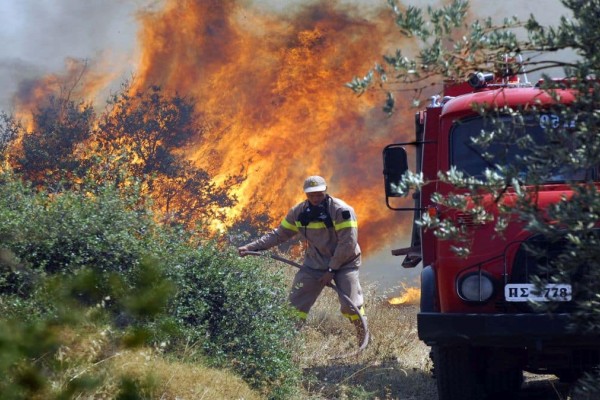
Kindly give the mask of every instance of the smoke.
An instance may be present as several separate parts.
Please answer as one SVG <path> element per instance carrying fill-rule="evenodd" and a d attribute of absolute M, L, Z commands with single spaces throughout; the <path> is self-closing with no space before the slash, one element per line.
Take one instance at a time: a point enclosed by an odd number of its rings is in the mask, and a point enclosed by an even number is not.
<path fill-rule="evenodd" d="M 98 69 L 99 73 L 113 77 L 115 82 L 131 74 L 135 69 L 137 54 L 135 35 L 138 28 L 137 12 L 159 6 L 157 2 L 129 0 L 58 0 L 52 1 L 20 0 L 16 1 L 5 0 L 0 15 L 0 41 L 4 44 L 0 60 L 0 84 L 2 88 L 0 99 L 0 110 L 11 111 L 15 108 L 13 94 L 19 90 L 19 85 L 33 85 L 26 81 L 33 81 L 50 74 L 63 75 L 65 70 L 71 68 L 74 60 L 88 65 L 88 69 Z M 104 89 L 109 91 L 113 86 Z"/>

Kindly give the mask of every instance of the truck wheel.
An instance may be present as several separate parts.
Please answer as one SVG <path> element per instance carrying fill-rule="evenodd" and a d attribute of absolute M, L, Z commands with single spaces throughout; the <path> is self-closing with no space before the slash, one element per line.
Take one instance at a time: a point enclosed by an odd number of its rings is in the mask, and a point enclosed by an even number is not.
<path fill-rule="evenodd" d="M 438 395 L 439 400 L 479 400 L 484 397 L 481 395 L 481 389 L 478 383 L 477 374 L 478 372 L 474 365 L 471 349 L 467 346 L 432 346 L 432 354 L 435 376 L 437 381 Z"/>
<path fill-rule="evenodd" d="M 582 377 L 583 373 L 581 370 L 571 369 L 565 369 L 563 370 L 559 370 L 555 372 L 555 375 L 559 378 L 560 382 L 565 383 L 571 384 L 575 382 Z"/>
<path fill-rule="evenodd" d="M 487 371 L 485 379 L 485 390 L 489 399 L 502 399 L 513 398 L 520 391 L 523 381 L 523 371 L 519 368 L 511 368 L 501 371 L 495 370 Z"/>

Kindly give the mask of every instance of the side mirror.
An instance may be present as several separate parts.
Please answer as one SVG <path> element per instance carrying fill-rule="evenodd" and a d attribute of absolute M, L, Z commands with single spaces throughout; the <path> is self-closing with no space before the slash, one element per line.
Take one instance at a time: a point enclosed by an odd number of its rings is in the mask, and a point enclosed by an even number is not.
<path fill-rule="evenodd" d="M 384 168 L 383 172 L 385 185 L 385 191 L 386 197 L 403 197 L 408 194 L 401 190 L 401 185 L 400 183 L 403 175 L 408 169 L 408 159 L 406 150 L 399 145 L 394 145 L 385 146 L 383 153 L 383 164 Z"/>

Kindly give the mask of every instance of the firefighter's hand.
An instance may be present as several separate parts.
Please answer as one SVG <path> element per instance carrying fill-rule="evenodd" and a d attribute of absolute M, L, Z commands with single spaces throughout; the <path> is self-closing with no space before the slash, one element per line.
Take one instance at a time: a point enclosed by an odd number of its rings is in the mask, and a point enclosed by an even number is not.
<path fill-rule="evenodd" d="M 334 273 L 330 272 L 325 272 L 319 280 L 320 283 L 324 286 L 330 284 L 334 277 Z"/>
<path fill-rule="evenodd" d="M 248 247 L 246 246 L 240 246 L 242 247 L 238 247 L 238 253 L 240 257 L 243 257 L 247 255 L 249 251 Z"/>

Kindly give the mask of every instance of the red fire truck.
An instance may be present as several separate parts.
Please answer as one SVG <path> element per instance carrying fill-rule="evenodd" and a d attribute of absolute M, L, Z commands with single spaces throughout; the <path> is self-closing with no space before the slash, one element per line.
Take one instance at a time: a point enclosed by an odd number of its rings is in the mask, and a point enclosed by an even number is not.
<path fill-rule="evenodd" d="M 470 235 L 470 252 L 467 256 L 455 253 L 452 240 L 442 240 L 431 231 L 414 222 L 410 248 L 392 250 L 392 254 L 405 256 L 402 266 L 406 268 L 422 265 L 420 311 L 417 316 L 419 338 L 431 347 L 431 356 L 440 400 L 500 398 L 512 398 L 521 388 L 524 371 L 541 374 L 553 374 L 566 381 L 573 381 L 585 371 L 598 366 L 600 362 L 600 336 L 575 333 L 570 327 L 570 315 L 576 295 L 576 282 L 557 282 L 541 288 L 531 280 L 539 271 L 544 258 L 530 253 L 528 245 L 547 246 L 546 261 L 561 251 L 560 244 L 547 244 L 542 236 L 526 230 L 522 222 L 514 220 L 507 225 L 502 236 L 497 234 L 492 223 L 479 223 L 468 213 L 442 208 L 431 200 L 433 193 L 447 195 L 461 190 L 438 179 L 438 171 L 456 170 L 473 177 L 482 177 L 485 170 L 494 167 L 474 145 L 472 139 L 488 128 L 486 119 L 474 109 L 474 104 L 485 105 L 497 110 L 507 107 L 524 110 L 532 107 L 539 111 L 524 118 L 530 121 L 519 128 L 521 133 L 542 139 L 548 126 L 564 122 L 550 110 L 556 99 L 536 85 L 518 82 L 514 77 L 497 79 L 491 74 L 478 73 L 471 76 L 468 83 L 449 85 L 445 88 L 444 97 L 433 98 L 431 104 L 416 114 L 415 141 L 389 145 L 383 150 L 386 203 L 390 209 L 413 212 L 415 222 L 421 220 L 424 213 L 435 214 L 439 220 L 449 219 L 457 226 L 462 226 Z M 571 193 L 573 181 L 599 181 L 596 169 L 551 176 L 541 185 L 536 186 L 536 202 L 543 210 Z M 417 165 L 410 170 L 423 176 L 424 186 L 412 191 L 414 206 L 398 208 L 399 200 L 395 197 L 407 197 L 407 192 L 400 190 L 401 178 L 409 168 L 409 162 Z M 560 103 L 573 102 L 573 92 L 565 88 L 560 93 Z M 551 311 L 534 307 L 534 302 L 554 303 L 558 306 Z M 497 117 L 506 126 L 513 124 L 510 115 Z M 526 149 L 508 147 L 509 158 Z M 509 186 L 502 201 L 510 202 L 512 190 Z M 493 145 L 488 151 L 495 152 Z"/>

